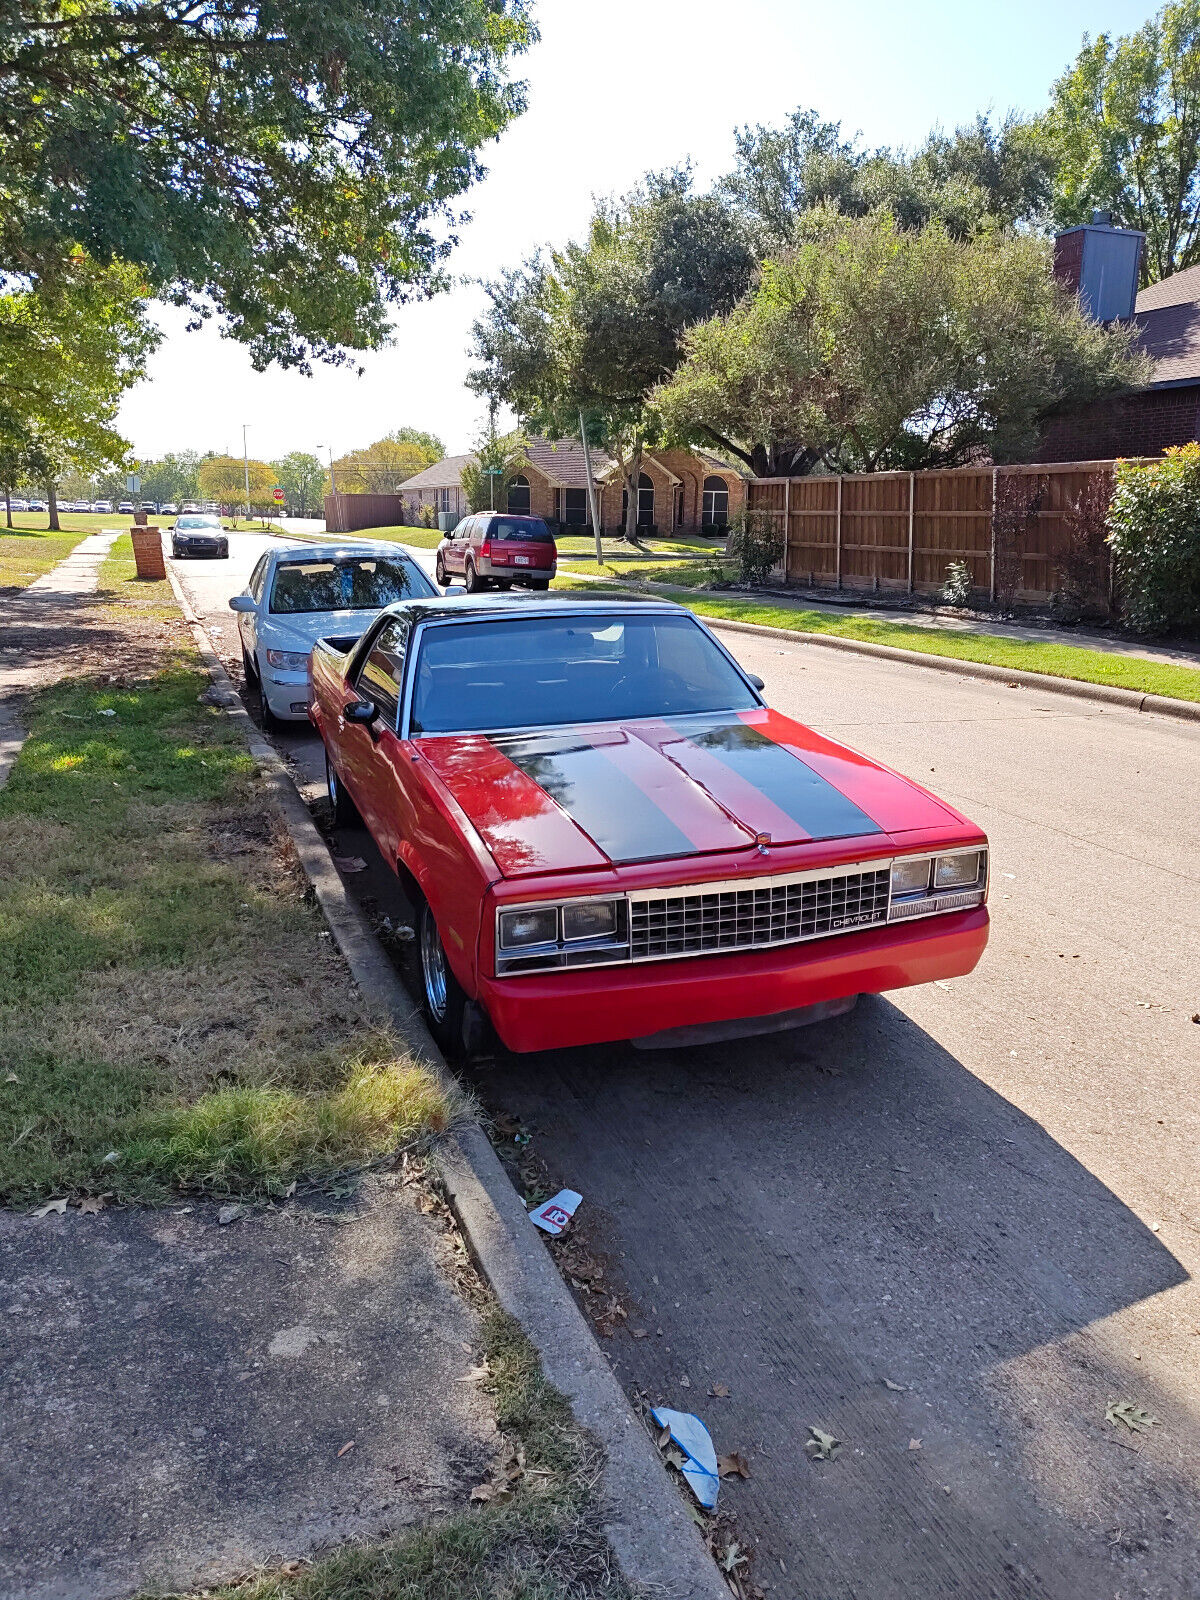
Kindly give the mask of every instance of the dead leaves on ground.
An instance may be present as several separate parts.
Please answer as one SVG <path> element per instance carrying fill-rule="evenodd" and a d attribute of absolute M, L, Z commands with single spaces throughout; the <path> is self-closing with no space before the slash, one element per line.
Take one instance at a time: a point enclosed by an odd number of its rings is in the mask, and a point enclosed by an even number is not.
<path fill-rule="evenodd" d="M 472 1488 L 469 1499 L 472 1504 L 489 1505 L 501 1504 L 512 1496 L 527 1478 L 534 1478 L 548 1475 L 545 1469 L 533 1469 L 528 1466 L 523 1445 L 506 1443 L 505 1449 L 494 1464 L 488 1479 Z"/>
<path fill-rule="evenodd" d="M 745 1455 L 738 1450 L 718 1457 L 718 1473 L 721 1478 L 726 1478 L 736 1476 L 746 1480 L 751 1476 L 749 1466 Z"/>
<path fill-rule="evenodd" d="M 813 1460 L 829 1460 L 834 1458 L 842 1443 L 839 1439 L 815 1425 L 809 1425 L 808 1431 L 810 1436 L 803 1447 Z"/>
<path fill-rule="evenodd" d="M 1148 1432 L 1153 1426 L 1162 1426 L 1161 1420 L 1128 1400 L 1108 1402 L 1105 1413 L 1105 1421 L 1115 1428 L 1120 1422 L 1129 1432 Z"/>

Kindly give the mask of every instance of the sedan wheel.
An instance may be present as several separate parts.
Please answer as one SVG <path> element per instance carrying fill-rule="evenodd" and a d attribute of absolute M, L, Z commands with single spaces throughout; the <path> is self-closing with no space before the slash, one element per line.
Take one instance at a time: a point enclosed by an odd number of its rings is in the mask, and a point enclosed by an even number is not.
<path fill-rule="evenodd" d="M 427 902 L 422 902 L 419 920 L 418 946 L 423 1007 L 430 1030 L 437 1044 L 448 1057 L 460 1057 L 464 1051 L 464 1019 L 467 997 L 450 968 L 435 918 Z"/>

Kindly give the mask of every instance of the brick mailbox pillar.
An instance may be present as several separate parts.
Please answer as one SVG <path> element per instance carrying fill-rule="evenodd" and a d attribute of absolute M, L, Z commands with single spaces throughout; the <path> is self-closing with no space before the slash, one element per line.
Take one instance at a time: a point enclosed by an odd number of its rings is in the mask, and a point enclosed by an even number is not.
<path fill-rule="evenodd" d="M 131 528 L 131 535 L 135 559 L 137 576 L 142 579 L 165 579 L 166 573 L 160 528 L 157 524 Z"/>

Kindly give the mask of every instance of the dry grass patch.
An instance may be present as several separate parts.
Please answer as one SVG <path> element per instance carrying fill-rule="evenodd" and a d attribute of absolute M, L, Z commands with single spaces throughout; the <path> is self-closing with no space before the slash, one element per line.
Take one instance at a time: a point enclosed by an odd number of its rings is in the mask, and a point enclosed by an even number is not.
<path fill-rule="evenodd" d="M 352 981 L 280 838 L 254 765 L 230 721 L 199 698 L 208 683 L 177 636 L 155 653 L 169 664 L 149 677 L 113 670 L 98 678 L 64 680 L 36 698 L 25 717 L 31 732 L 0 802 L 0 1199 L 24 1205 L 49 1195 L 107 1193 L 124 1200 L 158 1201 L 177 1188 L 216 1194 L 267 1194 L 378 1157 L 445 1127 L 454 1111 L 434 1078 L 370 1023 Z M 151 598 L 128 649 L 140 665 L 158 627 Z"/>

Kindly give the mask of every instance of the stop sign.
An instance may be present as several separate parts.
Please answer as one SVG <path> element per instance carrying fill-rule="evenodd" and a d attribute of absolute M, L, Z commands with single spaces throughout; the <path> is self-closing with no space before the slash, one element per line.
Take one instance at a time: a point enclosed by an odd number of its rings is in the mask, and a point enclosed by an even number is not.
<path fill-rule="evenodd" d="M 282 488 L 276 487 L 273 491 L 274 499 L 276 503 L 282 503 L 285 498 L 285 493 Z"/>

